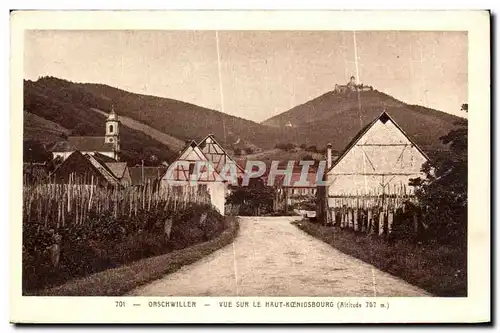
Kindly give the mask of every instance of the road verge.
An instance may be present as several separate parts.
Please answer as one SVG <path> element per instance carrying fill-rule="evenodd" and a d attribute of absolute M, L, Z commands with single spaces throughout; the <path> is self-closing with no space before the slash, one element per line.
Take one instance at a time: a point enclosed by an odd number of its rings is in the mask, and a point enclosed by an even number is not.
<path fill-rule="evenodd" d="M 352 231 L 344 230 L 334 227 L 322 225 L 305 220 L 290 222 L 295 226 L 310 235 L 330 245 L 340 251 L 374 266 L 383 271 L 400 278 L 437 296 L 446 297 L 467 297 L 466 263 L 467 252 L 456 247 L 434 244 L 414 244 L 407 241 L 389 242 L 376 236 L 360 235 Z"/>
<path fill-rule="evenodd" d="M 142 259 L 131 264 L 122 266 L 104 271 L 79 279 L 74 280 L 60 286 L 42 291 L 36 296 L 121 296 L 136 288 L 176 271 L 183 266 L 188 265 L 232 243 L 238 233 L 239 227 L 239 220 L 235 217 L 224 217 L 228 223 L 228 227 L 219 235 L 213 239 L 206 242 L 197 244 L 190 247 L 168 253 L 163 255 Z"/>

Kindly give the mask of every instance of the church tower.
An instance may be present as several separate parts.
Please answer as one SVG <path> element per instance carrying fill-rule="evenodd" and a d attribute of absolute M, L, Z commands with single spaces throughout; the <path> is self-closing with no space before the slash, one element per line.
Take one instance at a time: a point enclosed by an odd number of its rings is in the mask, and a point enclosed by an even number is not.
<path fill-rule="evenodd" d="M 114 145 L 115 157 L 118 161 L 118 154 L 120 151 L 119 128 L 120 121 L 119 121 L 114 109 L 113 105 L 111 111 L 109 114 L 106 121 L 106 126 L 105 143 L 111 143 Z"/>

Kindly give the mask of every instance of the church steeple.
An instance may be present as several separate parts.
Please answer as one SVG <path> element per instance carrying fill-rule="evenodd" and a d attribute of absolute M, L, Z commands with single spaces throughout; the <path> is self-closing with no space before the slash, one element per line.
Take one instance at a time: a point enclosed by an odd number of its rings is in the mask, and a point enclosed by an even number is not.
<path fill-rule="evenodd" d="M 114 145 L 115 157 L 118 161 L 118 154 L 120 150 L 119 129 L 120 121 L 119 121 L 114 109 L 114 105 L 112 105 L 111 110 L 106 120 L 105 142 L 110 143 Z"/>

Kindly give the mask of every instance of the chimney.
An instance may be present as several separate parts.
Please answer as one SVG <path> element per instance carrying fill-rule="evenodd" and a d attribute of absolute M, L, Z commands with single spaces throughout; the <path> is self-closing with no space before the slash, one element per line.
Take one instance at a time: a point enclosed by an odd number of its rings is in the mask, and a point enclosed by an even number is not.
<path fill-rule="evenodd" d="M 332 164 L 332 145 L 333 144 L 329 143 L 327 145 L 327 158 L 326 156 L 327 164 L 327 170 L 329 170 L 331 168 Z"/>

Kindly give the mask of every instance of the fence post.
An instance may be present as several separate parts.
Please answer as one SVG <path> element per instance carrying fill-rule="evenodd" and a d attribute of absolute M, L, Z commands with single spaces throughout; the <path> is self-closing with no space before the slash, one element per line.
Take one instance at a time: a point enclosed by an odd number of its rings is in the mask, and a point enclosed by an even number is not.
<path fill-rule="evenodd" d="M 387 233 L 390 234 L 392 233 L 392 227 L 393 223 L 394 213 L 392 209 L 390 209 L 388 213 L 388 228 Z"/>
<path fill-rule="evenodd" d="M 384 232 L 384 218 L 385 220 L 384 212 L 383 208 L 382 208 L 379 213 L 379 233 L 378 231 L 379 236 L 382 236 Z"/>

